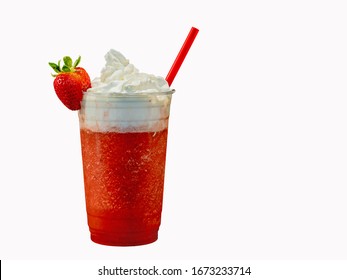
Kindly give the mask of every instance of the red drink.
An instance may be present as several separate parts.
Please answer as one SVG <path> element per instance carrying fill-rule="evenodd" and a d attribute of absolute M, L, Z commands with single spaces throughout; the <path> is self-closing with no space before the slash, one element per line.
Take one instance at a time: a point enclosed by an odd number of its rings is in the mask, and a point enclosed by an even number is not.
<path fill-rule="evenodd" d="M 157 132 L 120 133 L 116 132 L 95 132 L 85 129 L 81 129 L 81 139 L 85 189 L 88 219 L 92 240 L 98 243 L 110 245 L 138 245 L 150 243 L 156 240 L 161 218 L 167 136 L 167 129 Z"/>
<path fill-rule="evenodd" d="M 118 246 L 128 246 L 148 244 L 157 240 L 161 218 L 164 183 L 165 166 L 169 111 L 172 91 L 165 93 L 157 93 L 127 96 L 117 94 L 109 96 L 105 96 L 88 93 L 84 96 L 79 114 L 85 191 L 88 222 L 92 240 L 97 243 Z"/>

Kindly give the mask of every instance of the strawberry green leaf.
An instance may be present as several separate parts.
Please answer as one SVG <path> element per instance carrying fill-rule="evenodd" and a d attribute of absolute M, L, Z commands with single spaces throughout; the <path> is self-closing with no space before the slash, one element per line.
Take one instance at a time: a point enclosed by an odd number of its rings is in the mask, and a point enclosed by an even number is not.
<path fill-rule="evenodd" d="M 62 71 L 65 72 L 71 72 L 69 67 L 65 65 L 62 67 Z"/>
<path fill-rule="evenodd" d="M 71 68 L 72 66 L 72 59 L 68 56 L 64 56 L 66 57 L 63 57 L 64 64 L 68 67 Z"/>
<path fill-rule="evenodd" d="M 56 63 L 49 62 L 49 64 L 56 73 L 60 73 L 60 69 L 59 65 L 55 64 Z"/>
<path fill-rule="evenodd" d="M 59 60 L 58 63 L 58 68 L 61 73 L 61 71 L 60 64 L 61 60 Z"/>
<path fill-rule="evenodd" d="M 73 66 L 74 68 L 77 67 L 81 60 L 81 56 L 80 55 L 74 63 Z"/>

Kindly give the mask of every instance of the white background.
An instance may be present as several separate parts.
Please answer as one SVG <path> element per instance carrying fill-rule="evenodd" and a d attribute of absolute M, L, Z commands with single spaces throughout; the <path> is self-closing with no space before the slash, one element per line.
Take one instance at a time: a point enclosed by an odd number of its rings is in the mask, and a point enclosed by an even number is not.
<path fill-rule="evenodd" d="M 347 259 L 347 172 L 347 31 L 347 5 L 345 1 L 221 1 L 105 1 L 54 1 L 1 1 L 0 8 L 1 42 L 0 47 L 1 100 L 0 105 L 1 138 L 0 153 L 0 259 L 163 259 L 187 259 L 322 260 Z M 126 248 L 101 246 L 90 242 L 85 212 L 79 132 L 77 114 L 66 109 L 58 100 L 53 89 L 48 61 L 57 61 L 65 55 L 82 56 L 81 65 L 87 69 L 91 77 L 97 77 L 104 64 L 104 54 L 111 48 L 119 50 L 142 71 L 165 77 L 191 26 L 199 28 L 200 32 L 173 84 L 176 92 L 173 98 L 170 122 L 163 216 L 158 241 L 150 245 Z"/>

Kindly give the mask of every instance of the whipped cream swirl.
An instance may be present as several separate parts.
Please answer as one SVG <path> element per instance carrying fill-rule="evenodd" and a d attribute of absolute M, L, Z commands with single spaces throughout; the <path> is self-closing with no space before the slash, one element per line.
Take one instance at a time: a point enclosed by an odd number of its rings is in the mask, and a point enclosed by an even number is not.
<path fill-rule="evenodd" d="M 104 68 L 102 69 L 100 77 L 96 78 L 92 82 L 92 87 L 86 92 L 99 93 L 105 95 L 114 93 L 131 94 L 158 92 L 166 92 L 170 91 L 170 87 L 164 78 L 150 74 L 142 73 L 119 52 L 112 49 L 105 55 L 106 64 Z"/>

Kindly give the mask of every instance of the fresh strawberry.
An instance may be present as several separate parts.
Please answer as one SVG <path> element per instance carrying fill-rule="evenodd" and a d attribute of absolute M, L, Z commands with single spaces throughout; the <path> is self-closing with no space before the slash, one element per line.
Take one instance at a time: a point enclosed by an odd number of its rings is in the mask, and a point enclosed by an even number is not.
<path fill-rule="evenodd" d="M 80 55 L 77 60 L 73 64 L 71 58 L 67 56 L 63 57 L 64 65 L 60 68 L 60 59 L 57 64 L 49 62 L 49 64 L 57 74 L 51 75 L 55 78 L 53 83 L 55 91 L 58 97 L 65 106 L 71 110 L 79 110 L 81 106 L 80 104 L 83 97 L 83 93 L 89 88 L 91 87 L 91 83 L 90 78 L 86 70 L 81 67 L 77 67 L 81 59 Z"/>

